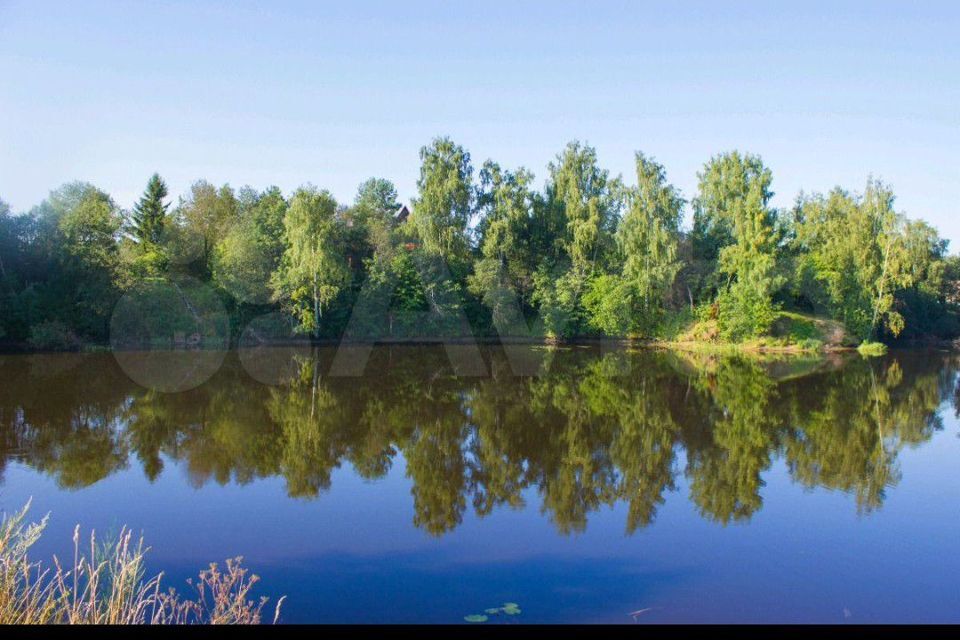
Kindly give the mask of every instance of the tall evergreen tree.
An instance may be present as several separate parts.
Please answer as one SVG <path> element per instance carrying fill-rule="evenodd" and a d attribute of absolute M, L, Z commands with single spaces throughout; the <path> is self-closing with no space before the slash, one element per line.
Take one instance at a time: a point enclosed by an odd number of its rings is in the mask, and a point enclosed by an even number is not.
<path fill-rule="evenodd" d="M 133 234 L 142 245 L 149 243 L 157 244 L 160 240 L 169 203 L 163 202 L 168 195 L 167 186 L 159 174 L 154 173 L 149 180 L 144 193 L 133 209 L 131 225 Z"/>

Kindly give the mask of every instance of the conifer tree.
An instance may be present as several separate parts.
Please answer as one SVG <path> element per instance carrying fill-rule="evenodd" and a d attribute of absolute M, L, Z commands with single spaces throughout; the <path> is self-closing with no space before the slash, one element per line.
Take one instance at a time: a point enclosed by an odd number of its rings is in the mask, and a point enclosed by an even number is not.
<path fill-rule="evenodd" d="M 144 247 L 149 243 L 157 244 L 160 240 L 169 203 L 163 202 L 168 194 L 167 186 L 159 174 L 154 173 L 149 180 L 144 193 L 133 209 L 131 225 L 133 234 Z"/>

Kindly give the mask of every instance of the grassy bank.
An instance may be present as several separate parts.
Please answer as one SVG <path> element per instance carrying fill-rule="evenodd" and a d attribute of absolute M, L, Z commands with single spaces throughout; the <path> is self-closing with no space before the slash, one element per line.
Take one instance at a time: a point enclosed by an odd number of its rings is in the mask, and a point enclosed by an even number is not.
<path fill-rule="evenodd" d="M 856 348 L 858 342 L 849 335 L 841 323 L 827 318 L 791 312 L 780 311 L 767 334 L 739 342 L 731 342 L 723 340 L 716 320 L 699 320 L 691 314 L 681 314 L 665 324 L 663 332 L 650 345 L 684 351 L 723 354 L 734 354 L 746 352 L 780 354 L 810 354 L 839 351 L 848 351 Z"/>
<path fill-rule="evenodd" d="M 477 335 L 399 336 L 320 338 L 305 336 L 284 336 L 242 341 L 238 343 L 221 342 L 214 345 L 205 344 L 191 347 L 176 346 L 169 339 L 112 349 L 109 345 L 85 344 L 76 349 L 85 352 L 138 351 L 162 350 L 187 351 L 219 350 L 265 346 L 334 347 L 354 345 L 397 345 L 418 346 L 451 344 L 520 345 L 555 347 L 598 344 L 618 344 L 721 355 L 751 353 L 757 354 L 808 355 L 835 352 L 858 351 L 865 356 L 883 355 L 887 348 L 885 344 L 860 341 L 849 333 L 840 322 L 824 317 L 788 311 L 777 312 L 774 322 L 764 335 L 740 341 L 723 340 L 717 319 L 702 319 L 689 310 L 666 315 L 652 338 L 630 335 L 620 336 L 576 335 L 563 337 L 539 334 L 502 336 L 486 334 Z M 39 349 L 32 344 L 0 342 L 0 352 L 35 353 L 59 349 Z M 957 344 L 949 343 L 946 348 L 956 348 Z"/>
<path fill-rule="evenodd" d="M 861 344 L 857 347 L 857 352 L 866 357 L 877 357 L 885 355 L 888 351 L 888 347 L 882 343 L 868 341 Z"/>
<path fill-rule="evenodd" d="M 78 526 L 73 536 L 74 551 L 71 563 L 65 566 L 56 556 L 47 564 L 31 559 L 28 552 L 43 534 L 47 519 L 32 523 L 27 522 L 28 506 L 12 516 L 5 516 L 0 524 L 0 624 L 107 624 L 114 625 L 215 624 L 260 624 L 268 599 L 251 600 L 251 590 L 260 579 L 241 566 L 241 558 L 228 560 L 224 569 L 213 564 L 199 573 L 198 579 L 189 583 L 195 592 L 190 599 L 162 586 L 162 574 L 147 577 L 145 562 L 146 548 L 142 539 L 134 541 L 130 531 L 123 528 L 115 542 L 106 544 L 98 541 L 94 533 L 82 545 Z M 273 623 L 278 621 L 282 597 L 274 608 Z"/>

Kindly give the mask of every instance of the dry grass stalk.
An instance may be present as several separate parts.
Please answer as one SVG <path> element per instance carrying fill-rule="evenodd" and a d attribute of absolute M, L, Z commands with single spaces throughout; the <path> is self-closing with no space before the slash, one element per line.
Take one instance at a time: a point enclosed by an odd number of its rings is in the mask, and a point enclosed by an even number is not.
<path fill-rule="evenodd" d="M 251 590 L 260 579 L 241 566 L 242 558 L 227 560 L 224 571 L 215 564 L 200 572 L 197 582 L 187 581 L 196 591 L 195 599 L 185 599 L 172 589 L 164 591 L 161 584 L 163 573 L 146 578 L 145 557 L 147 550 L 141 537 L 135 541 L 129 528 L 122 529 L 116 542 L 99 545 L 95 533 L 91 532 L 88 547 L 82 549 L 79 526 L 73 531 L 74 555 L 71 568 L 65 568 L 55 556 L 52 570 L 30 559 L 29 550 L 39 539 L 47 523 L 47 516 L 38 523 L 25 523 L 30 503 L 20 511 L 0 521 L 0 624 L 109 624 L 113 625 L 166 624 L 259 624 L 268 599 L 251 600 Z M 283 598 L 279 599 L 274 611 L 273 622 L 278 622 Z"/>

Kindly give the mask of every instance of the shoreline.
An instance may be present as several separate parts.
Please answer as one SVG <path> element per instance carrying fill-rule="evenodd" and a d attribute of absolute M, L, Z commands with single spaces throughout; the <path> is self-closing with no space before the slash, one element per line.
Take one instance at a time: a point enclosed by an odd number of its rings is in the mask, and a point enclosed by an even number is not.
<path fill-rule="evenodd" d="M 839 353 L 857 353 L 857 346 L 823 345 L 815 349 L 806 348 L 800 345 L 771 345 L 747 343 L 730 343 L 703 341 L 677 341 L 643 338 L 619 337 L 578 337 L 561 339 L 545 337 L 476 337 L 457 336 L 441 338 L 395 338 L 364 340 L 346 338 L 294 339 L 276 340 L 253 345 L 231 344 L 225 348 L 217 348 L 133 345 L 123 348 L 114 348 L 108 344 L 90 343 L 71 350 L 50 350 L 38 349 L 23 343 L 0 343 L 0 355 L 30 355 L 41 354 L 143 352 L 158 351 L 228 351 L 232 350 L 283 347 L 314 347 L 349 346 L 353 347 L 466 345 L 491 346 L 524 346 L 565 348 L 610 346 L 620 348 L 635 348 L 693 353 L 697 352 L 721 355 L 752 354 L 758 355 L 823 356 Z M 960 352 L 960 344 L 950 341 L 915 341 L 886 345 L 889 350 L 908 350 Z"/>

